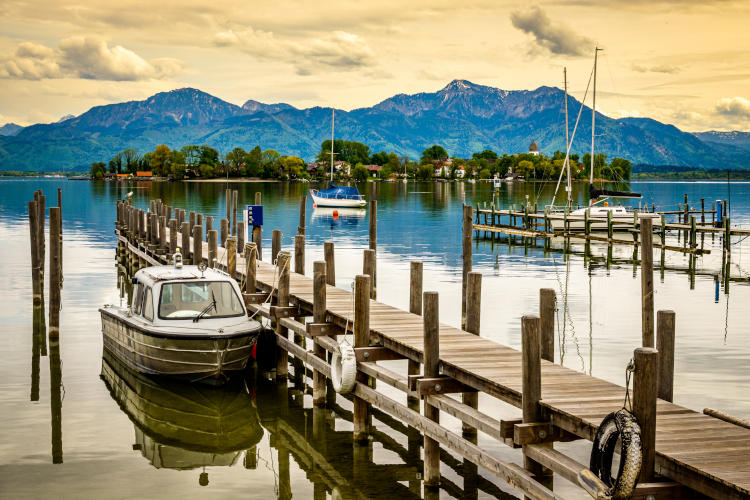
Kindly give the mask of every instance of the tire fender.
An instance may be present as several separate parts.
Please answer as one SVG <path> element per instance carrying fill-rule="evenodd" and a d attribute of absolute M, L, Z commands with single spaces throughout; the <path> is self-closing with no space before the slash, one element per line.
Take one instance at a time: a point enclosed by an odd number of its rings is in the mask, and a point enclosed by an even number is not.
<path fill-rule="evenodd" d="M 624 408 L 606 416 L 602 421 L 598 429 L 593 443 L 589 469 L 604 482 L 610 489 L 610 495 L 614 500 L 630 498 L 637 484 L 642 463 L 641 429 L 634 415 Z M 613 480 L 611 473 L 612 460 L 618 437 L 621 441 L 620 462 L 617 477 Z"/>
<path fill-rule="evenodd" d="M 348 394 L 354 389 L 357 368 L 356 363 L 355 351 L 351 345 L 345 343 L 339 345 L 338 349 L 333 353 L 331 363 L 331 378 L 333 387 L 336 392 L 342 394 Z"/>

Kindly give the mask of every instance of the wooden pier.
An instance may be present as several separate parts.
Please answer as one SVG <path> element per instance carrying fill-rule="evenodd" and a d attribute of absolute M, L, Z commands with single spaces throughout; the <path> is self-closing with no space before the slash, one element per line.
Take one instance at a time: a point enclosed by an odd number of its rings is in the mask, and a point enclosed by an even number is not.
<path fill-rule="evenodd" d="M 244 285 L 247 308 L 271 320 L 278 349 L 275 377 L 285 385 L 290 364 L 296 379 L 307 369 L 313 370 L 313 393 L 315 405 L 327 405 L 331 389 L 324 380 L 332 375 L 327 353 L 338 350 L 338 336 L 352 335 L 358 363 L 354 390 L 353 455 L 372 433 L 368 421 L 374 407 L 424 434 L 424 489 L 441 484 L 438 457 L 442 446 L 487 470 L 530 498 L 561 498 L 552 490 L 552 471 L 580 486 L 596 498 L 607 498 L 607 487 L 583 465 L 552 448 L 554 441 L 593 440 L 603 417 L 623 407 L 626 388 L 553 363 L 554 355 L 548 351 L 554 331 L 549 300 L 554 300 L 554 291 L 542 292 L 539 310 L 542 317 L 525 316 L 520 325 L 524 347 L 521 352 L 471 333 L 479 324 L 478 307 L 470 307 L 481 295 L 481 279 L 469 279 L 471 259 L 464 246 L 465 294 L 465 330 L 438 323 L 438 294 L 421 290 L 421 266 L 412 266 L 412 313 L 372 300 L 375 287 L 371 274 L 356 276 L 354 292 L 335 287 L 333 244 L 326 242 L 326 262 L 316 262 L 312 276 L 304 274 L 304 236 L 301 230 L 295 240 L 295 272 L 291 267 L 291 253 L 282 251 L 280 233 L 273 238 L 272 259 L 268 262 L 254 243 L 247 243 L 241 256 L 234 237 L 225 236 L 216 250 L 216 240 L 195 241 L 187 223 L 181 225 L 184 260 L 217 258 L 207 264 L 224 269 Z M 671 403 L 674 348 L 674 313 L 650 310 L 644 300 L 644 318 L 650 318 L 650 329 L 644 324 L 643 347 L 634 345 L 633 408 L 642 430 L 644 468 L 632 498 L 689 498 L 698 493 L 715 498 L 747 498 L 750 492 L 750 429 Z M 116 227 L 121 258 L 135 267 L 168 263 L 171 257 L 167 241 L 175 241 L 168 228 L 126 202 L 118 202 Z M 522 409 L 517 420 L 502 421 L 482 411 L 471 398 L 455 398 L 480 392 Z M 514 448 L 522 448 L 524 466 L 504 461 L 478 446 L 472 432 L 479 431 Z M 464 422 L 463 436 L 439 425 L 441 411 Z M 402 391 L 406 404 L 376 389 L 375 380 Z M 398 373 L 376 362 L 401 359 L 408 364 L 408 374 Z M 374 274 L 375 242 L 371 240 L 369 255 L 363 255 L 363 268 Z M 153 212 L 171 220 L 172 209 L 159 202 L 152 204 Z M 653 280 L 643 279 L 644 297 L 652 292 Z M 645 275 L 654 274 L 649 262 L 644 262 Z M 643 250 L 651 253 L 650 239 L 646 239 Z M 180 227 L 182 213 L 169 228 Z M 419 413 L 419 399 L 423 399 L 423 412 Z"/>

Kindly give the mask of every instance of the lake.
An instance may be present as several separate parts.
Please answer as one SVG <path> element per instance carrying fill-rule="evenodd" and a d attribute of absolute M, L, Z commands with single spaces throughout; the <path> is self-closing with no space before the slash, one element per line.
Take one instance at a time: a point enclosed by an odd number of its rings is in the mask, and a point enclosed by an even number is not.
<path fill-rule="evenodd" d="M 398 424 L 377 414 L 373 421 L 378 431 L 368 457 L 352 467 L 350 401 L 339 396 L 335 408 L 313 411 L 310 396 L 288 388 L 245 380 L 217 390 L 168 383 L 138 376 L 103 356 L 99 306 L 120 303 L 114 229 L 115 201 L 133 190 L 133 204 L 146 209 L 150 198 L 219 218 L 225 213 L 224 183 L 107 183 L 36 179 L 0 179 L 0 216 L 2 292 L 0 355 L 0 496 L 7 498 L 132 498 L 136 497 L 319 498 L 339 494 L 344 498 L 420 498 L 419 449 Z M 555 288 L 558 299 L 556 356 L 565 365 L 624 386 L 625 367 L 641 341 L 640 276 L 630 247 L 616 247 L 607 265 L 607 246 L 594 244 L 591 259 L 578 252 L 566 255 L 558 241 L 550 249 L 482 239 L 474 241 L 474 271 L 482 272 L 481 336 L 520 349 L 520 318 L 538 312 L 539 288 Z M 660 250 L 655 250 L 655 308 L 676 311 L 675 403 L 700 411 L 706 406 L 750 419 L 750 311 L 750 240 L 733 240 L 729 291 L 717 279 L 721 266 L 721 238 L 708 236 L 700 243 L 711 253 L 697 257 L 695 276 L 688 274 L 689 256 L 674 252 L 666 254 L 662 272 Z M 408 309 L 409 261 L 424 262 L 424 289 L 439 291 L 441 322 L 460 325 L 462 204 L 491 202 L 492 190 L 488 183 L 381 183 L 360 189 L 378 200 L 378 301 Z M 36 189 L 43 189 L 48 206 L 55 204 L 57 187 L 63 192 L 64 272 L 59 350 L 45 340 L 43 325 L 35 324 L 31 293 L 27 203 Z M 311 274 L 313 261 L 323 259 L 323 241 L 335 242 L 337 286 L 347 288 L 362 269 L 362 251 L 368 247 L 368 214 L 315 209 L 307 199 L 306 270 Z M 715 199 L 731 198 L 733 225 L 750 228 L 750 182 L 633 182 L 630 187 L 659 209 L 676 210 L 686 193 L 693 207 L 704 197 L 708 209 Z M 264 195 L 264 258 L 269 257 L 271 229 L 281 229 L 284 249 L 291 249 L 298 222 L 299 198 L 309 189 L 306 183 L 228 183 L 239 192 L 240 205 L 252 204 L 256 190 Z M 527 183 L 503 186 L 499 203 L 548 202 L 554 185 Z M 462 460 L 444 452 L 442 497 L 472 496 L 464 488 Z M 513 491 L 485 471 L 473 480 L 480 498 L 505 497 Z M 499 418 L 519 416 L 519 410 L 483 397 L 479 407 Z M 504 459 L 518 461 L 521 454 L 481 435 L 478 443 Z M 591 446 L 587 442 L 560 445 L 585 463 Z M 556 491 L 577 497 L 582 492 L 556 479 Z M 587 185 L 574 185 L 574 197 L 582 203 Z M 441 421 L 460 432 L 460 424 L 448 416 Z M 670 244 L 679 245 L 676 234 L 668 236 Z M 405 364 L 393 363 L 393 370 L 405 370 Z"/>

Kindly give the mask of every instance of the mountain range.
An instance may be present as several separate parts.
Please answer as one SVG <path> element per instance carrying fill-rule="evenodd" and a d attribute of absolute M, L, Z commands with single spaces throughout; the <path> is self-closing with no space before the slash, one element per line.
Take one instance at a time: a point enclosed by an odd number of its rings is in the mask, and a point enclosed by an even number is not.
<path fill-rule="evenodd" d="M 0 138 L 0 170 L 68 170 L 87 167 L 92 161 L 106 161 L 117 152 L 130 147 L 144 154 L 163 142 L 174 149 L 188 144 L 207 144 L 225 153 L 236 147 L 251 149 L 255 145 L 311 160 L 318 154 L 322 140 L 330 138 L 331 108 L 316 107 L 300 109 L 285 103 L 266 104 L 251 99 L 239 107 L 192 87 L 154 94 L 147 99 L 94 107 L 80 115 L 49 124 L 39 124 L 17 129 L 10 124 L 3 126 Z M 418 158 L 423 150 L 433 144 L 441 144 L 452 156 L 469 157 L 475 152 L 490 148 L 500 154 L 526 152 L 533 140 L 546 155 L 565 148 L 564 92 L 559 88 L 542 86 L 534 90 L 509 91 L 475 84 L 465 80 L 455 80 L 439 91 L 411 95 L 399 94 L 370 107 L 348 111 L 336 110 L 336 138 L 360 141 L 370 146 L 373 152 L 383 150 Z M 637 164 L 688 166 L 707 168 L 747 168 L 750 164 L 750 134 L 711 132 L 692 134 L 648 118 L 612 118 L 596 113 L 596 151 L 612 157 L 624 157 Z M 591 108 L 584 106 L 571 150 L 580 154 L 590 151 Z M 571 131 L 581 105 L 575 98 L 567 96 Z"/>

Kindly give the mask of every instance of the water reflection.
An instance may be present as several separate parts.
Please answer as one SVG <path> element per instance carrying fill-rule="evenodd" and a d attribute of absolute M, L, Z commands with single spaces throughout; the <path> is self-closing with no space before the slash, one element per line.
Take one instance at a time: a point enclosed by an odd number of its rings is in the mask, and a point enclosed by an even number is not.
<path fill-rule="evenodd" d="M 342 208 L 322 207 L 314 206 L 312 214 L 312 221 L 324 227 L 327 225 L 332 229 L 336 227 L 356 226 L 367 216 L 367 210 L 364 208 Z"/>
<path fill-rule="evenodd" d="M 63 464 L 62 428 L 62 401 L 63 397 L 62 376 L 62 368 L 61 364 L 59 339 L 50 339 L 49 344 L 50 387 L 51 428 L 52 446 L 52 462 L 55 464 Z"/>

